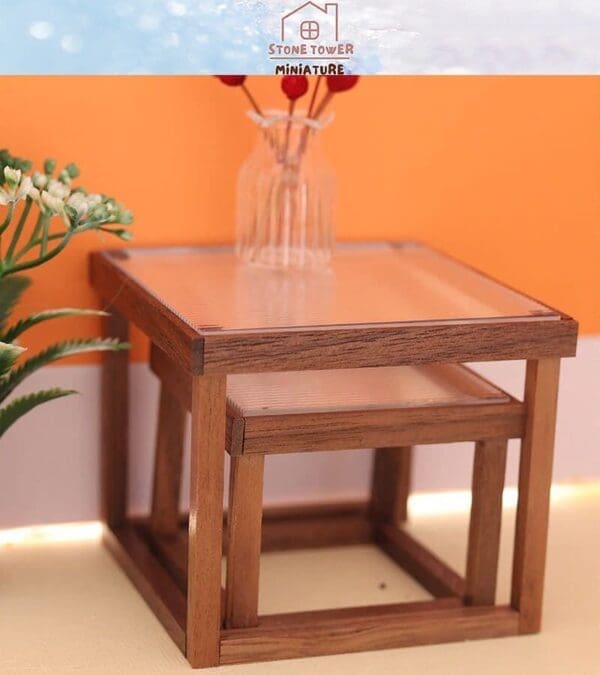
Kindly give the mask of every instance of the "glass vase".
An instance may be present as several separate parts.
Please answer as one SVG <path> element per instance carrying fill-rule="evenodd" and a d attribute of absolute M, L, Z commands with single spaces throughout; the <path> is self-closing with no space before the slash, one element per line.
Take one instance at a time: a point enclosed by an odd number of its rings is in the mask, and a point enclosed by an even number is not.
<path fill-rule="evenodd" d="M 252 113 L 248 114 L 258 126 L 257 143 L 241 167 L 238 180 L 236 224 L 236 252 L 242 260 L 255 265 L 273 268 L 302 268 L 326 266 L 331 256 L 334 240 L 333 218 L 334 178 L 333 172 L 323 157 L 320 146 L 320 133 L 329 120 L 321 121 L 308 118 L 302 114 L 295 115 L 273 112 L 264 117 Z"/>

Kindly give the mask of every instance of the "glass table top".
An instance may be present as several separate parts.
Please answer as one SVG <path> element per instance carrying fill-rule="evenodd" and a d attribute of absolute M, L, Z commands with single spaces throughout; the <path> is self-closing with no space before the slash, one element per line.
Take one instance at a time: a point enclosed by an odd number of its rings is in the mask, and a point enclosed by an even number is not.
<path fill-rule="evenodd" d="M 416 244 L 382 244 L 343 245 L 338 247 L 328 270 L 273 270 L 249 266 L 237 260 L 229 248 L 196 248 L 128 249 L 111 259 L 123 272 L 199 331 L 242 331 L 409 323 L 418 322 L 504 320 L 561 319 L 557 312 L 424 245 Z"/>

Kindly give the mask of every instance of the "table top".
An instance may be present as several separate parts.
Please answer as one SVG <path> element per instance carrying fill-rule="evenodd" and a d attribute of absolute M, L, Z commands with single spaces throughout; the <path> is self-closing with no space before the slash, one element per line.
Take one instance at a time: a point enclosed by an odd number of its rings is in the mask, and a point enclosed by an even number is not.
<path fill-rule="evenodd" d="M 409 242 L 352 244 L 337 247 L 330 268 L 304 271 L 274 270 L 250 266 L 239 261 L 228 247 L 128 249 L 98 254 L 92 267 L 92 280 L 107 300 L 124 288 L 132 291 L 137 303 L 146 304 L 150 312 L 158 308 L 184 327 L 188 337 L 201 341 L 203 352 L 207 341 L 214 346 L 227 340 L 231 348 L 262 341 L 279 336 L 317 336 L 333 331 L 350 332 L 368 340 L 366 331 L 386 332 L 418 327 L 495 325 L 500 332 L 516 324 L 564 323 L 565 315 L 423 244 Z M 548 335 L 555 329 L 545 328 Z"/>

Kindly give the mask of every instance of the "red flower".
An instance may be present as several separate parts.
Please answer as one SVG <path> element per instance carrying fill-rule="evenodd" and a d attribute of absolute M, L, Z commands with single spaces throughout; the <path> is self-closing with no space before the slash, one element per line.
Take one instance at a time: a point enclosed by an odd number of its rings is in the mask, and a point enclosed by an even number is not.
<path fill-rule="evenodd" d="M 218 75 L 214 77 L 216 77 L 225 85 L 234 87 L 243 85 L 245 81 L 246 77 L 245 75 Z"/>
<path fill-rule="evenodd" d="M 294 101 L 306 94 L 309 86 L 309 82 L 307 77 L 302 75 L 288 75 L 281 78 L 281 88 L 290 101 Z"/>
<path fill-rule="evenodd" d="M 357 75 L 331 75 L 326 77 L 329 92 L 334 93 L 339 93 L 350 89 L 355 86 L 359 78 Z"/>

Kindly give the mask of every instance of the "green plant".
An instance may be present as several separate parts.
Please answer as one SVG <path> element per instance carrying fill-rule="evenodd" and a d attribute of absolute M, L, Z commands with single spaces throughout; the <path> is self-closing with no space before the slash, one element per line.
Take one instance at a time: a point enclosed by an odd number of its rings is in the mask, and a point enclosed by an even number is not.
<path fill-rule="evenodd" d="M 10 324 L 12 313 L 31 281 L 19 272 L 42 265 L 58 255 L 77 234 L 92 230 L 105 232 L 127 240 L 131 235 L 126 228 L 133 220 L 132 214 L 107 195 L 91 194 L 81 187 L 72 188 L 72 180 L 80 174 L 74 163 L 68 165 L 54 177 L 56 162 L 46 159 L 43 173 L 26 174 L 31 168 L 31 162 L 11 155 L 7 150 L 0 150 L 0 208 L 6 211 L 0 218 L 0 407 L 25 379 L 42 367 L 65 357 L 86 352 L 127 349 L 129 345 L 114 339 L 87 338 L 58 342 L 25 360 L 21 357 L 25 349 L 18 343 L 21 336 L 34 326 L 44 322 L 70 316 L 105 315 L 102 311 L 67 308 L 42 311 Z M 14 398 L 0 409 L 0 437 L 17 420 L 38 405 L 77 392 L 57 388 L 53 388 Z"/>

